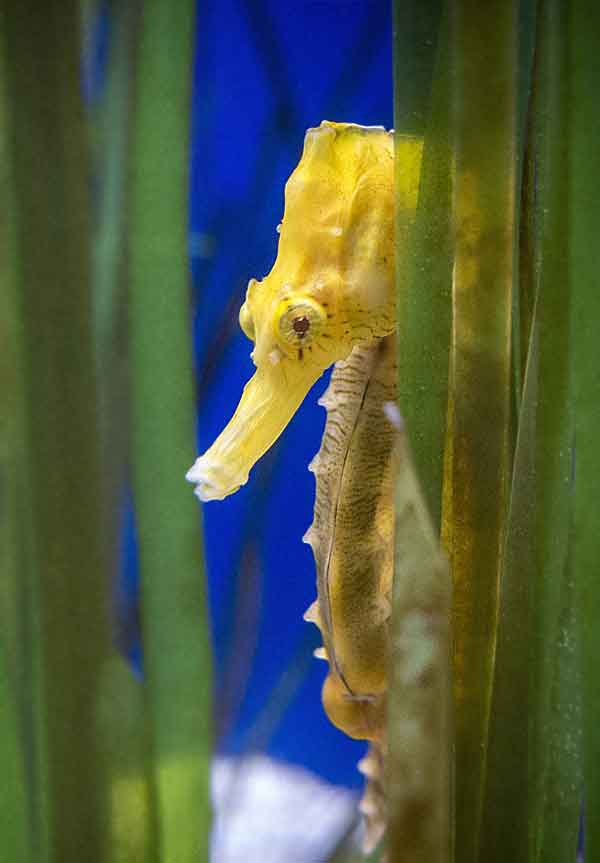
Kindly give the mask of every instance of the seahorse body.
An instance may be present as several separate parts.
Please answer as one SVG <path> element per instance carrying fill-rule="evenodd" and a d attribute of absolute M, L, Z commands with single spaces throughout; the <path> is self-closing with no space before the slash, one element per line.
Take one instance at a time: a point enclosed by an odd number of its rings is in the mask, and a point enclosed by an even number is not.
<path fill-rule="evenodd" d="M 370 826 L 370 839 L 378 838 L 383 823 L 381 766 L 385 743 L 385 699 L 388 649 L 387 622 L 392 571 L 392 434 L 382 412 L 384 402 L 395 399 L 394 344 L 387 338 L 395 329 L 394 246 L 394 204 L 410 209 L 415 206 L 422 142 L 406 137 L 395 150 L 403 168 L 394 176 L 394 136 L 382 128 L 325 122 L 307 132 L 302 158 L 287 183 L 277 259 L 271 271 L 262 281 L 251 280 L 240 313 L 240 327 L 255 344 L 251 355 L 257 370 L 246 386 L 233 417 L 211 447 L 197 460 L 187 475 L 201 501 L 222 499 L 246 483 L 249 471 L 283 431 L 312 385 L 330 365 L 337 363 L 324 403 L 329 413 L 321 449 L 313 464 L 317 485 L 314 523 L 306 538 L 314 549 L 318 578 L 318 600 L 307 614 L 321 629 L 330 669 L 323 690 L 323 703 L 331 720 L 349 735 L 371 741 L 371 751 L 361 766 L 370 783 L 362 806 Z"/>
<path fill-rule="evenodd" d="M 317 571 L 317 599 L 304 616 L 320 628 L 324 644 L 323 658 L 328 659 L 330 668 L 323 689 L 323 703 L 330 720 L 351 737 L 372 741 L 372 751 L 360 764 L 369 782 L 362 806 L 367 822 L 366 844 L 371 847 L 377 843 L 385 827 L 385 801 L 382 778 L 385 743 L 385 716 L 389 645 L 388 627 L 393 571 L 393 500 L 395 431 L 385 418 L 383 406 L 396 397 L 396 354 L 393 336 L 368 345 L 355 347 L 347 360 L 336 363 L 329 387 L 321 401 L 327 410 L 327 420 L 320 450 L 310 466 L 316 477 L 314 521 L 304 538 L 313 548 Z"/>

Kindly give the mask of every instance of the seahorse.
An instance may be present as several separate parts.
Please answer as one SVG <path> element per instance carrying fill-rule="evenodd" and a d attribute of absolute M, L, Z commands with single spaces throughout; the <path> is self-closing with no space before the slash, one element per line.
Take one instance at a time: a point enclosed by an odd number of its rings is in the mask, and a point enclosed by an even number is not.
<path fill-rule="evenodd" d="M 358 763 L 368 782 L 360 807 L 366 824 L 363 846 L 367 852 L 377 845 L 384 831 L 386 819 L 383 767 L 386 744 L 386 701 L 393 564 L 395 453 L 396 430 L 384 417 L 385 405 L 396 401 L 396 345 L 392 335 L 372 343 L 355 347 L 347 360 L 336 363 L 328 389 L 319 402 L 327 409 L 327 420 L 320 450 L 309 466 L 316 478 L 314 520 L 303 539 L 312 546 L 317 570 L 317 599 L 305 614 L 305 619 L 318 625 L 325 645 L 316 655 L 329 661 L 329 672 L 323 688 L 323 704 L 331 721 L 351 737 L 370 741 L 369 755 Z"/>
<path fill-rule="evenodd" d="M 402 159 L 402 171 L 394 175 L 394 134 L 382 128 L 325 121 L 318 127 L 307 131 L 301 160 L 286 184 L 284 215 L 279 231 L 278 255 L 271 271 L 262 281 L 250 280 L 239 318 L 242 330 L 255 344 L 251 355 L 257 370 L 246 386 L 235 413 L 219 437 L 188 471 L 187 479 L 196 485 L 195 493 L 203 501 L 223 499 L 246 483 L 250 469 L 278 438 L 312 386 L 327 368 L 335 364 L 329 387 L 321 402 L 329 411 L 320 451 L 310 466 L 316 477 L 315 516 L 305 539 L 312 546 L 317 568 L 317 600 L 304 616 L 319 626 L 325 646 L 317 653 L 331 663 L 323 689 L 323 705 L 332 722 L 352 737 L 371 741 L 370 753 L 359 766 L 370 781 L 361 807 L 367 817 L 367 838 L 372 845 L 379 837 L 384 821 L 382 761 L 385 750 L 385 707 L 387 682 L 389 597 L 393 570 L 393 434 L 382 409 L 385 402 L 395 400 L 395 357 L 394 222 L 395 204 L 414 208 L 422 144 L 417 138 L 405 138 L 396 143 L 396 159 Z"/>

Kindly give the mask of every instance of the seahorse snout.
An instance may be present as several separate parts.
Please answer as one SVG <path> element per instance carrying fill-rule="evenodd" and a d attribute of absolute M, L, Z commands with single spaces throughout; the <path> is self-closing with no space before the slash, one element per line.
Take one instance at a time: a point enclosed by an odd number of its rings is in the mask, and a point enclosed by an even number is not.
<path fill-rule="evenodd" d="M 201 501 L 220 500 L 235 492 L 247 482 L 250 469 L 272 445 L 289 422 L 310 389 L 322 372 L 322 368 L 290 366 L 283 360 L 275 365 L 269 364 L 259 368 L 245 387 L 239 404 L 231 420 L 209 449 L 197 459 L 186 475 L 187 480 L 196 484 L 195 492 Z"/>

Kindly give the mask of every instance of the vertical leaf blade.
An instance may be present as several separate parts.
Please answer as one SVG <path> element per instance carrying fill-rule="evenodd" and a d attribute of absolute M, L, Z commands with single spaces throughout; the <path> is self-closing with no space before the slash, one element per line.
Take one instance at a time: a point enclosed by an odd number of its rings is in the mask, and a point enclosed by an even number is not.
<path fill-rule="evenodd" d="M 447 20 L 442 15 L 441 4 L 429 4 L 396 2 L 395 7 L 395 47 L 396 211 L 397 332 L 398 344 L 398 400 L 409 434 L 417 471 L 435 526 L 440 526 L 443 471 L 443 452 L 448 399 L 448 373 L 451 319 L 452 248 L 450 193 L 451 185 L 451 155 L 448 137 L 448 88 Z M 423 137 L 423 149 L 420 170 L 408 177 L 403 151 L 403 140 L 407 133 Z M 413 184 L 416 209 L 402 205 L 408 182 Z"/>
<path fill-rule="evenodd" d="M 451 442 L 447 460 L 447 492 L 444 503 L 444 541 L 450 557 L 454 582 L 454 641 L 456 717 L 456 857 L 465 863 L 477 860 L 480 837 L 487 740 L 498 607 L 498 580 L 510 470 L 509 414 L 511 373 L 510 345 L 515 231 L 515 199 L 516 34 L 515 3 L 495 2 L 483 5 L 467 0 L 451 3 L 451 60 L 454 75 L 452 133 L 455 159 L 454 210 L 455 244 L 449 422 Z"/>
<path fill-rule="evenodd" d="M 131 185 L 130 308 L 133 418 L 132 425 L 135 505 L 138 525 L 144 657 L 157 797 L 160 859 L 185 863 L 208 858 L 209 814 L 210 710 L 211 675 L 206 614 L 203 603 L 202 565 L 197 505 L 183 477 L 193 458 L 193 395 L 188 307 L 187 200 L 189 105 L 194 17 L 192 0 L 173 5 L 165 0 L 155 0 L 144 5 L 139 34 Z"/>
<path fill-rule="evenodd" d="M 598 562 L 600 558 L 597 521 L 600 510 L 600 449 L 600 365 L 598 361 L 598 334 L 600 322 L 600 292 L 597 287 L 600 270 L 600 245 L 597 240 L 600 221 L 600 198 L 597 192 L 600 179 L 600 114 L 597 107 L 597 84 L 600 74 L 600 9 L 591 0 L 574 0 L 569 7 L 569 51 L 570 73 L 569 114 L 569 261 L 572 290 L 572 350 L 575 421 L 576 479 L 574 509 L 573 568 L 576 581 L 577 613 L 581 655 L 582 683 L 585 834 L 585 863 L 600 862 L 600 739 L 600 691 L 597 663 L 600 652 L 600 591 L 598 587 Z"/>
<path fill-rule="evenodd" d="M 574 856 L 578 822 L 579 796 L 578 726 L 576 656 L 570 573 L 567 565 L 571 502 L 572 426 L 569 368 L 569 309 L 567 161 L 567 78 L 562 4 L 548 0 L 539 9 L 528 150 L 535 169 L 536 195 L 524 197 L 523 221 L 531 225 L 531 265 L 520 276 L 536 278 L 521 294 L 536 295 L 513 475 L 511 507 L 501 585 L 501 604 L 488 782 L 487 817 L 482 859 L 564 860 Z"/>
<path fill-rule="evenodd" d="M 65 863 L 102 860 L 107 824 L 108 779 L 95 721 L 95 698 L 109 643 L 100 504 L 100 486 L 91 317 L 90 250 L 87 139 L 80 94 L 79 67 L 79 10 L 76 2 L 49 2 L 43 5 L 30 1 L 6 4 L 3 10 L 3 53 L 6 65 L 9 169 L 12 186 L 15 280 L 25 441 L 20 490 L 22 536 L 26 537 L 27 580 L 31 590 L 27 612 L 34 639 L 32 664 L 33 792 L 33 843 L 35 859 Z"/>

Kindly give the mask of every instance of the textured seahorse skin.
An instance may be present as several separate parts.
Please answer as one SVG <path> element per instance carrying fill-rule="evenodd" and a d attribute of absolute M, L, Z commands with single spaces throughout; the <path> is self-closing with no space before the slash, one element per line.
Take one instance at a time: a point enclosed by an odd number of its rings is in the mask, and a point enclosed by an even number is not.
<path fill-rule="evenodd" d="M 320 450 L 310 466 L 317 480 L 313 523 L 304 538 L 313 548 L 317 572 L 317 599 L 304 616 L 322 632 L 324 647 L 321 654 L 331 665 L 323 689 L 323 705 L 332 722 L 351 737 L 371 740 L 369 753 L 357 766 L 366 778 L 366 788 L 359 808 L 365 819 L 364 849 L 367 853 L 377 846 L 385 831 L 387 819 L 384 779 L 385 717 L 389 643 L 388 627 L 393 570 L 393 549 L 395 457 L 395 431 L 384 415 L 384 405 L 396 397 L 396 350 L 393 336 L 377 342 L 355 347 L 347 360 L 336 363 L 328 389 L 320 401 L 327 409 L 327 420 Z"/>
<path fill-rule="evenodd" d="M 236 412 L 219 437 L 188 472 L 187 478 L 196 484 L 196 494 L 203 500 L 221 499 L 234 492 L 247 481 L 249 471 L 282 432 L 313 384 L 332 363 L 347 357 L 354 345 L 390 334 L 395 327 L 394 248 L 394 202 L 399 199 L 405 207 L 414 207 L 415 181 L 420 165 L 421 141 L 406 138 L 402 144 L 403 183 L 394 188 L 394 136 L 382 128 L 324 122 L 318 128 L 307 131 L 302 157 L 285 188 L 285 210 L 280 232 L 278 255 L 272 270 L 261 282 L 251 279 L 239 317 L 243 331 L 256 344 L 251 355 L 257 371 L 246 386 Z"/>
<path fill-rule="evenodd" d="M 316 480 L 314 521 L 304 537 L 313 549 L 317 572 L 317 602 L 306 614 L 320 628 L 330 669 L 323 691 L 324 706 L 332 722 L 353 737 L 376 741 L 382 739 L 387 675 L 389 600 L 393 574 L 393 429 L 384 416 L 383 405 L 396 397 L 396 377 L 395 346 L 393 337 L 355 348 L 347 360 L 336 363 L 330 385 L 320 403 L 327 408 L 327 420 L 320 450 L 311 464 Z"/>

